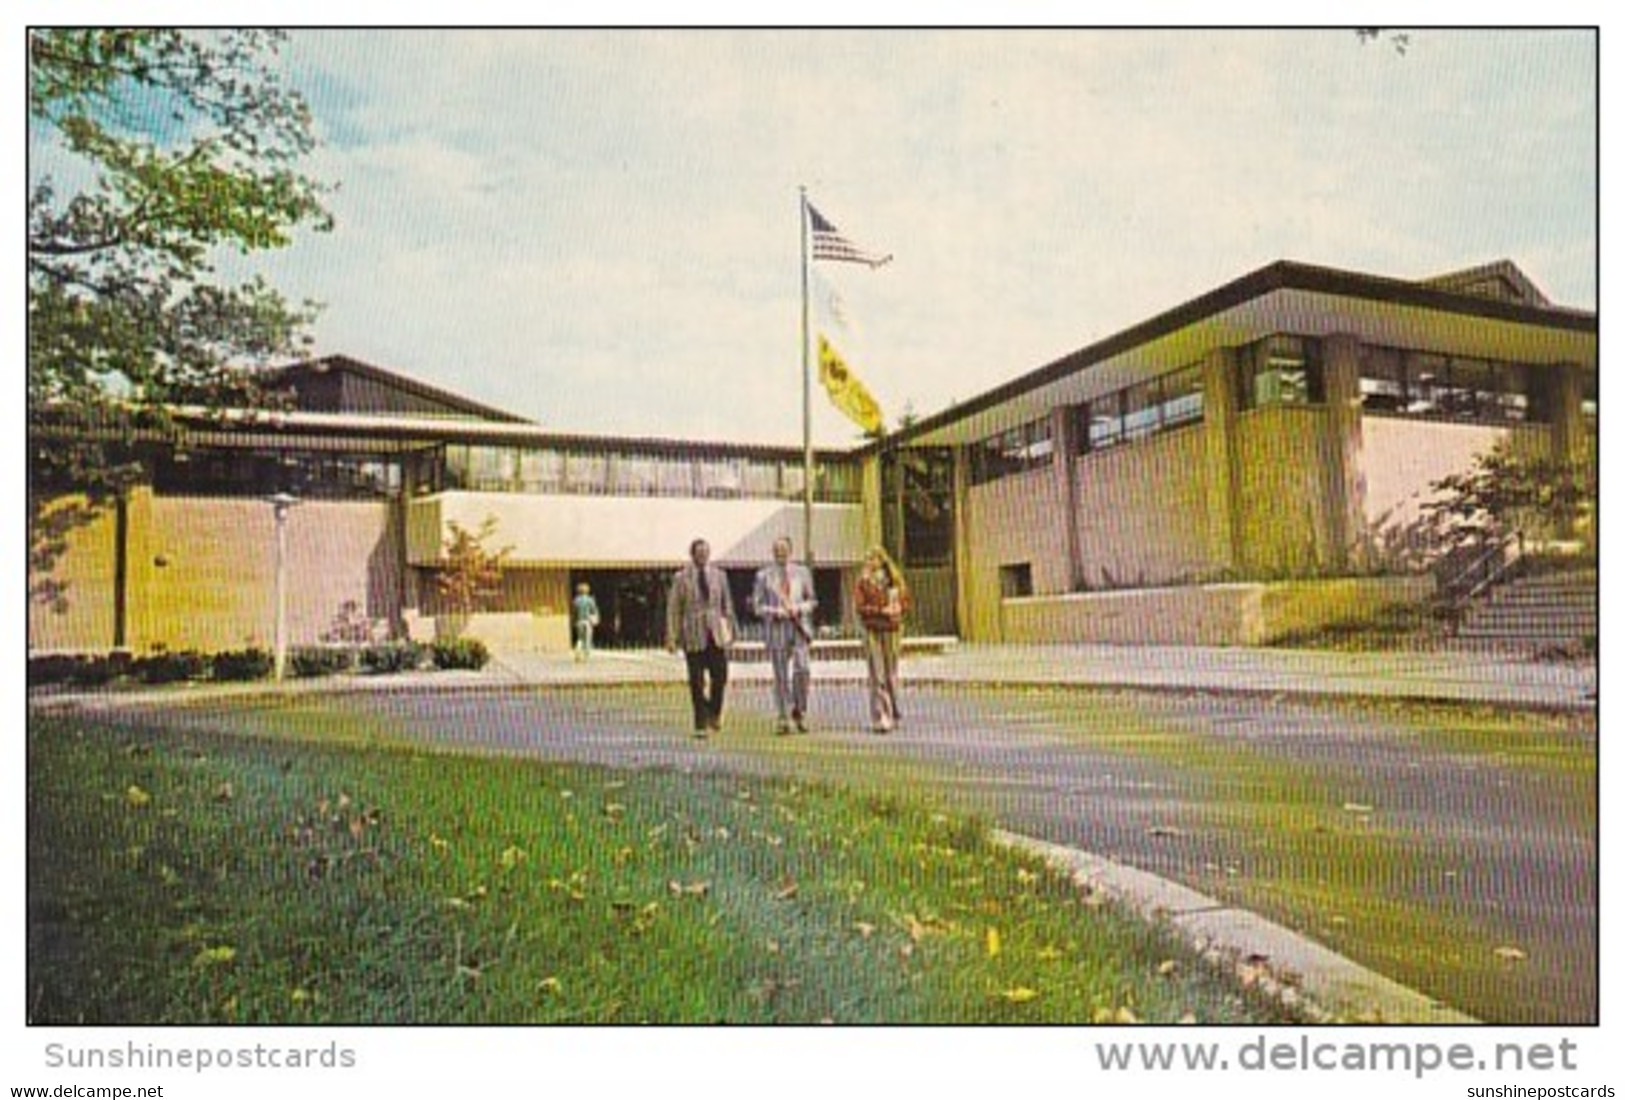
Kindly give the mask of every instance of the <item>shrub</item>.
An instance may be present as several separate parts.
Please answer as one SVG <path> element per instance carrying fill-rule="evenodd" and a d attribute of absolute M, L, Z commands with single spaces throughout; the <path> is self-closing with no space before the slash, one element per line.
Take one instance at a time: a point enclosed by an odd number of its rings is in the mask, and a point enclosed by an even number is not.
<path fill-rule="evenodd" d="M 200 653 L 192 650 L 175 652 L 158 652 L 131 662 L 131 673 L 146 684 L 160 684 L 202 679 L 209 675 L 209 659 Z"/>
<path fill-rule="evenodd" d="M 212 659 L 212 678 L 218 681 L 249 681 L 262 679 L 270 675 L 274 667 L 274 657 L 270 652 L 256 647 L 250 647 L 242 650 L 228 651 L 215 654 Z"/>
<path fill-rule="evenodd" d="M 434 667 L 441 669 L 479 669 L 484 667 L 490 659 L 489 651 L 484 643 L 474 638 L 458 638 L 447 640 L 438 640 L 433 643 L 432 651 Z"/>
<path fill-rule="evenodd" d="M 408 640 L 369 645 L 359 651 L 360 664 L 367 672 L 377 674 L 397 673 L 417 669 L 422 662 L 422 650 L 418 644 Z"/>
<path fill-rule="evenodd" d="M 347 671 L 354 665 L 354 652 L 348 648 L 325 646 L 303 646 L 292 650 L 288 657 L 288 669 L 294 676 L 303 678 L 325 676 Z"/>
<path fill-rule="evenodd" d="M 27 682 L 31 687 L 63 683 L 86 687 L 97 687 L 106 685 L 129 671 L 130 661 L 128 654 L 115 653 L 101 656 L 91 656 L 79 654 L 52 654 L 29 657 L 27 669 Z"/>

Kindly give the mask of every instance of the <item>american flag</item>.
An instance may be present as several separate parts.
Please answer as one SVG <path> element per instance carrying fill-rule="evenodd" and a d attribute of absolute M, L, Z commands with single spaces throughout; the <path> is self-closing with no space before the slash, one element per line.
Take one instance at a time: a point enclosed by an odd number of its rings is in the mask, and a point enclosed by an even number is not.
<path fill-rule="evenodd" d="M 812 258 L 816 260 L 861 263 L 877 269 L 892 259 L 892 254 L 880 255 L 857 246 L 847 238 L 809 203 L 807 207 L 811 227 L 812 249 Z"/>

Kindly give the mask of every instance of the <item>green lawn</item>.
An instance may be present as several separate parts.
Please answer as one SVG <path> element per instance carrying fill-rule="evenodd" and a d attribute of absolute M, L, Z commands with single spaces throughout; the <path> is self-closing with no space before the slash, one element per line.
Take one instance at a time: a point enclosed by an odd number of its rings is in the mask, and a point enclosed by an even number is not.
<path fill-rule="evenodd" d="M 616 771 L 385 747 L 178 732 L 75 718 L 36 718 L 29 723 L 29 1019 L 35 1023 L 1037 1023 L 1115 1021 L 1290 1022 L 1282 1008 L 1208 969 L 1169 935 L 1088 896 L 1041 865 L 988 842 L 986 826 L 923 802 L 824 785 L 662 771 Z"/>

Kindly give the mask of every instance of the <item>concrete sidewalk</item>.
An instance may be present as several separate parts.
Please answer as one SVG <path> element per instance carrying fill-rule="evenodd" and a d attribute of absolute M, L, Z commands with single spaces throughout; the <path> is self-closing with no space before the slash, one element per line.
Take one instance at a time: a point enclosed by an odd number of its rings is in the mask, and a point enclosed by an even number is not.
<path fill-rule="evenodd" d="M 1157 647 L 1094 645 L 1017 646 L 960 644 L 936 654 L 904 657 L 900 673 L 905 684 L 1079 687 L 1253 695 L 1288 698 L 1375 698 L 1558 711 L 1589 710 L 1597 705 L 1598 668 L 1595 662 L 1537 662 L 1516 655 L 1477 652 L 1359 653 L 1228 647 Z M 122 702 L 173 700 L 177 693 L 218 696 L 383 691 L 462 691 L 545 686 L 604 686 L 683 682 L 687 673 L 682 657 L 657 650 L 601 650 L 584 662 L 566 654 L 500 653 L 481 671 L 424 671 L 384 675 L 357 674 L 268 682 L 79 690 L 53 687 L 30 694 L 34 705 L 116 699 Z M 830 659 L 814 662 L 815 681 L 861 683 L 867 674 L 862 660 Z M 766 661 L 735 661 L 729 670 L 732 681 L 749 683 L 770 680 L 772 671 Z"/>
<path fill-rule="evenodd" d="M 962 644 L 942 654 L 904 658 L 901 674 L 905 684 L 1057 685 L 1313 697 L 1369 697 L 1558 710 L 1588 709 L 1596 704 L 1598 672 L 1595 662 L 1536 662 L 1514 655 L 1479 653 L 1360 653 L 1225 647 L 1152 647 L 1095 645 L 1003 646 Z M 682 681 L 685 674 L 682 658 L 656 651 L 601 651 L 583 663 L 562 655 L 510 654 L 495 660 L 484 675 L 493 682 L 524 684 L 599 684 Z M 866 671 L 860 661 L 831 660 L 815 662 L 814 678 L 838 682 L 863 680 Z M 735 662 L 730 673 L 738 681 L 766 680 L 772 673 L 764 662 Z"/>

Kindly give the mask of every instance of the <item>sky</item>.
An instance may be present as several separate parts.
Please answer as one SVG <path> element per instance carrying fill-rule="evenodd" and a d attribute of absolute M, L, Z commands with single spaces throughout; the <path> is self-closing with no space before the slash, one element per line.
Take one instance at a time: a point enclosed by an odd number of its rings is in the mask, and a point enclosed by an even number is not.
<path fill-rule="evenodd" d="M 893 422 L 905 412 L 930 415 L 1279 259 L 1414 279 L 1510 257 L 1557 303 L 1597 307 L 1597 72 L 1591 31 L 1418 30 L 1402 50 L 1343 29 L 1071 30 L 391 30 L 296 30 L 282 56 L 290 83 L 309 99 L 322 143 L 307 172 L 335 184 L 336 230 L 256 261 L 289 296 L 323 302 L 316 351 L 343 354 L 526 416 L 557 431 L 798 444 L 802 434 L 800 190 L 854 243 L 895 256 L 884 268 L 815 264 L 837 284 L 854 329 L 839 335 L 844 354 Z M 848 445 L 858 433 L 814 387 L 813 438 L 820 445 Z"/>

